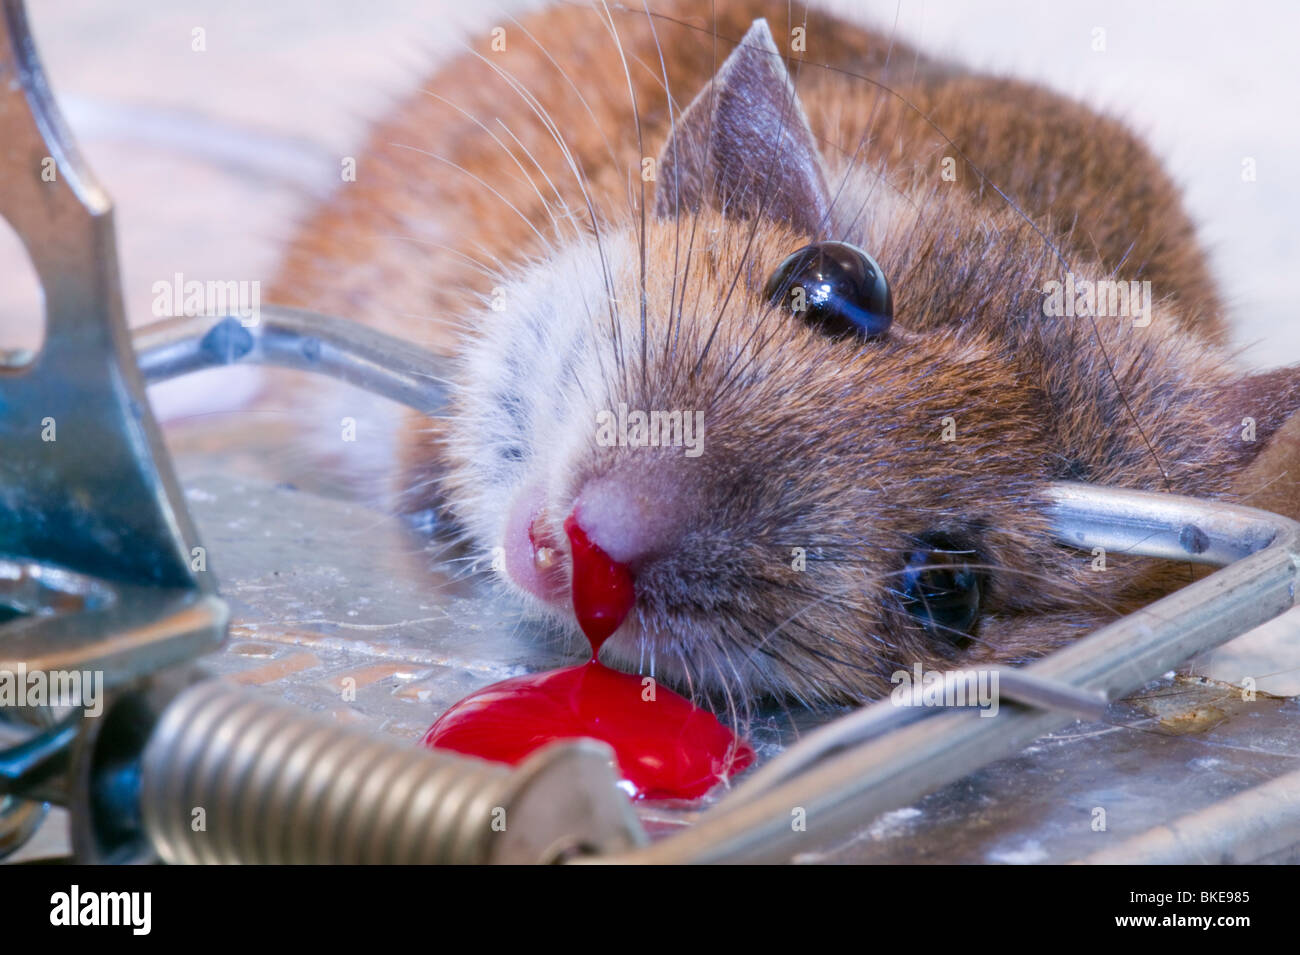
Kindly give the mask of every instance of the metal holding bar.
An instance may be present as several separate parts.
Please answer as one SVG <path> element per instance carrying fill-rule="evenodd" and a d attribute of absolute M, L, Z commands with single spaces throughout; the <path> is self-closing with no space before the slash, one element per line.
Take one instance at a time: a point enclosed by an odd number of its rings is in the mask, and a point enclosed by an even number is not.
<path fill-rule="evenodd" d="M 819 728 L 754 772 L 728 800 L 728 805 L 736 805 L 795 777 L 818 762 L 913 722 L 940 713 L 938 709 L 915 706 L 901 706 L 885 701 L 877 705 L 867 706 Z M 999 697 L 1029 706 L 1084 718 L 1106 720 L 1110 715 L 1105 698 L 1100 695 L 1035 675 L 1026 670 L 997 667 Z"/>
<path fill-rule="evenodd" d="M 314 372 L 336 378 L 433 415 L 443 408 L 447 399 L 448 359 L 353 321 L 303 310 L 277 306 L 262 306 L 257 321 L 247 324 L 236 316 L 177 317 L 154 323 L 134 331 L 134 343 L 141 374 L 149 385 L 197 371 L 234 364 L 263 364 Z"/>

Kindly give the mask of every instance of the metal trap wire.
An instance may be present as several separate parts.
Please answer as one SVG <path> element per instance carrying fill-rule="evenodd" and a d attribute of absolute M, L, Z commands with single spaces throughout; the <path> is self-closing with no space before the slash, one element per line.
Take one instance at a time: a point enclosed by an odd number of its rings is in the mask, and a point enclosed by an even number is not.
<path fill-rule="evenodd" d="M 685 862 L 786 861 L 803 845 L 789 818 L 800 806 L 824 838 L 851 833 L 873 818 L 1021 749 L 1082 715 L 1091 717 L 1197 653 L 1221 644 L 1294 607 L 1300 563 L 1300 524 L 1260 510 L 1158 494 L 1075 484 L 1056 484 L 1046 491 L 1057 537 L 1066 545 L 1218 566 L 1211 575 L 1020 670 L 1000 670 L 1002 696 L 1013 701 L 990 720 L 971 710 L 874 704 L 826 725 L 762 767 L 685 830 L 650 844 L 616 782 L 607 748 L 587 741 L 554 744 L 517 769 L 396 744 L 257 697 L 181 665 L 220 643 L 228 617 L 210 573 L 193 573 L 189 557 L 199 545 L 144 395 L 144 385 L 212 367 L 241 363 L 278 365 L 325 374 L 436 416 L 447 400 L 444 359 L 344 319 L 267 306 L 251 327 L 233 316 L 171 319 L 128 334 L 121 310 L 109 203 L 77 156 L 48 94 L 19 0 L 4 0 L 0 37 L 0 78 L 6 77 L 0 135 L 9 144 L 0 209 L 31 252 L 47 296 L 48 340 L 34 362 L 0 370 L 0 476 L 7 508 L 0 526 L 0 577 L 26 583 L 27 601 L 51 606 L 49 584 L 63 594 L 61 613 L 25 612 L 0 626 L 0 669 L 102 668 L 114 693 L 103 717 L 89 720 L 75 711 L 56 724 L 16 729 L 15 715 L 1 712 L 0 801 L 0 853 L 30 835 L 39 801 L 61 802 L 72 809 L 74 849 L 82 860 L 122 861 L 159 856 L 166 861 L 475 862 L 488 861 Z M 1136 839 L 1088 861 L 1247 859 L 1300 841 L 1299 774 L 1290 774 Z M 38 463 L 32 427 L 53 408 L 81 432 Z M 62 176 L 53 190 L 24 162 L 29 156 L 55 156 Z M 511 837 L 497 839 L 489 820 L 493 807 L 509 807 Z M 208 831 L 196 834 L 187 823 L 193 805 L 209 807 Z"/>

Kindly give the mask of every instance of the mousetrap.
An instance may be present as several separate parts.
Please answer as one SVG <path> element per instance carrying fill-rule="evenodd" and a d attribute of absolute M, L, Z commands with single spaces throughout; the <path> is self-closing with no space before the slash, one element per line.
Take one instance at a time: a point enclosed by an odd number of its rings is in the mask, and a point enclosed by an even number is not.
<path fill-rule="evenodd" d="M 1065 483 L 1050 490 L 1061 543 L 1214 566 L 1215 573 L 1021 670 L 999 670 L 1001 707 L 991 719 L 977 709 L 876 704 L 847 713 L 764 711 L 750 728 L 760 765 L 700 804 L 630 803 L 618 787 L 607 749 L 590 741 L 557 742 L 515 769 L 414 746 L 433 718 L 472 691 L 502 679 L 571 662 L 548 632 L 529 628 L 477 578 L 447 569 L 426 534 L 355 502 L 305 493 L 230 462 L 274 446 L 277 436 L 220 429 L 165 444 L 149 410 L 146 385 L 220 366 L 265 363 L 328 376 L 431 414 L 446 402 L 442 359 L 347 319 L 264 306 L 255 324 L 234 314 L 174 318 L 128 333 L 118 283 L 111 204 L 78 155 L 44 81 L 20 0 L 4 0 L 0 22 L 0 212 L 24 242 L 45 291 L 47 337 L 41 352 L 0 362 L 0 674 L 86 674 L 89 683 L 55 705 L 0 705 L 0 854 L 19 859 L 71 853 L 78 861 L 263 862 L 1171 862 L 1293 860 L 1300 857 L 1300 711 L 1295 700 L 1171 673 L 1195 656 L 1291 611 L 1300 574 L 1300 524 L 1259 510 L 1163 495 Z M 41 157 L 54 157 L 56 179 L 41 178 Z M 512 823 L 504 833 L 491 823 L 503 807 Z"/>

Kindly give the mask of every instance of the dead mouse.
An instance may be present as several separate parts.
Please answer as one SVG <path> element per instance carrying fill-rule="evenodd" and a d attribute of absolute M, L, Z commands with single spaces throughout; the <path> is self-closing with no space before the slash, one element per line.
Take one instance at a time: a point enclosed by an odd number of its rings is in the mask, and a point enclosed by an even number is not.
<path fill-rule="evenodd" d="M 625 6 L 559 4 L 483 34 L 473 50 L 444 64 L 373 130 L 354 177 L 301 225 L 270 299 L 357 318 L 458 357 L 454 413 L 439 420 L 412 413 L 397 424 L 391 453 L 374 462 L 402 510 L 443 509 L 518 600 L 570 628 L 598 597 L 573 597 L 573 542 L 594 547 L 630 580 L 631 597 L 603 651 L 604 661 L 740 700 L 771 694 L 806 702 L 867 700 L 887 693 L 894 670 L 1031 660 L 1188 581 L 1188 568 L 1110 555 L 1104 563 L 1053 541 L 1041 491 L 1052 481 L 1074 480 L 1258 503 L 1300 515 L 1300 439 L 1281 448 L 1271 439 L 1300 408 L 1300 368 L 1243 376 L 1224 346 L 1226 313 L 1177 190 L 1147 148 L 1120 123 L 1035 85 L 971 72 L 907 48 L 893 38 L 785 1 L 734 0 Z"/>

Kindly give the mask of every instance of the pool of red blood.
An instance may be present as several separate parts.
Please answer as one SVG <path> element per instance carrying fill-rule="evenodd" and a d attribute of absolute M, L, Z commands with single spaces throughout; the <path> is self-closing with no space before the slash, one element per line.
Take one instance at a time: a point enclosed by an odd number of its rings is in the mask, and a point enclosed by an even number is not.
<path fill-rule="evenodd" d="M 594 658 L 584 665 L 523 676 L 490 685 L 452 706 L 428 729 L 422 744 L 515 765 L 540 747 L 556 740 L 589 737 L 608 743 L 614 751 L 618 767 L 634 798 L 699 798 L 722 779 L 746 768 L 754 761 L 754 750 L 707 711 L 645 677 L 618 672 L 601 664 Z M 572 516 L 565 524 L 573 559 L 573 597 L 576 616 L 595 653 L 631 609 L 634 595 L 631 573 L 590 542 Z"/>
<path fill-rule="evenodd" d="M 745 768 L 755 759 L 752 749 L 711 714 L 668 689 L 644 683 L 645 678 L 613 670 L 593 660 L 587 664 L 515 678 L 486 687 L 454 705 L 428 731 L 423 744 L 513 764 L 545 744 L 565 738 L 592 737 L 612 746 L 620 771 L 637 798 L 698 798 L 722 778 Z"/>

